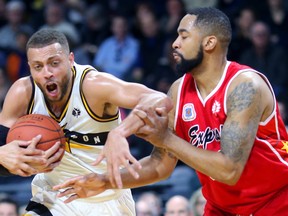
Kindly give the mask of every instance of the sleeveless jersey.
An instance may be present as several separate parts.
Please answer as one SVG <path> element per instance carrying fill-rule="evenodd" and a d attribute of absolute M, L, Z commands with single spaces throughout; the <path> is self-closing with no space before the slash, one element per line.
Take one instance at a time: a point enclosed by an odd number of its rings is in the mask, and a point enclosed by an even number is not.
<path fill-rule="evenodd" d="M 92 166 L 91 163 L 96 160 L 104 145 L 109 131 L 116 127 L 120 122 L 120 112 L 113 117 L 104 119 L 94 114 L 88 105 L 82 91 L 82 82 L 86 74 L 95 69 L 87 65 L 79 65 L 74 62 L 73 73 L 73 87 L 69 99 L 63 112 L 58 119 L 46 105 L 44 97 L 39 87 L 34 83 L 34 97 L 32 98 L 29 113 L 36 113 L 49 116 L 56 120 L 63 129 L 66 137 L 66 150 L 59 166 L 55 168 L 52 172 L 37 174 L 32 183 L 32 191 L 33 195 L 38 192 L 40 188 L 43 188 L 50 191 L 52 186 L 62 183 L 69 178 L 90 173 L 92 172 L 101 174 L 106 172 L 107 167 L 105 161 L 102 161 L 98 166 Z M 106 190 L 105 192 L 93 197 L 82 199 L 80 201 L 98 202 L 108 200 L 119 197 L 126 190 Z"/>
<path fill-rule="evenodd" d="M 251 214 L 266 203 L 278 192 L 288 184 L 288 150 L 287 133 L 283 122 L 280 116 L 274 93 L 274 109 L 272 113 L 264 122 L 260 122 L 255 141 L 249 158 L 242 174 L 238 182 L 233 187 L 219 182 L 197 171 L 200 181 L 203 187 L 203 194 L 208 202 L 225 211 L 237 214 Z M 251 68 L 234 62 L 228 62 L 225 68 L 224 73 L 220 81 L 214 90 L 204 99 L 202 99 L 191 74 L 185 74 L 182 78 L 178 91 L 178 96 L 176 108 L 175 123 L 174 128 L 178 136 L 191 143 L 191 145 L 207 150 L 218 151 L 221 149 L 221 130 L 224 124 L 226 117 L 226 104 L 227 90 L 230 84 L 238 74 L 253 70 Z M 272 88 L 265 76 L 256 71 L 265 81 L 273 93 Z"/>

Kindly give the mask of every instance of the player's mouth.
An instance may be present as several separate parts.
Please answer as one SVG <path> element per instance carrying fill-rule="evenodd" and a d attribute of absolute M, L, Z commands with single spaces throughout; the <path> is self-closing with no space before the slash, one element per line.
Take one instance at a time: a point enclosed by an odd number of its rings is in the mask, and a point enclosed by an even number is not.
<path fill-rule="evenodd" d="M 57 96 L 58 92 L 58 87 L 56 83 L 51 83 L 53 82 L 49 83 L 46 85 L 46 89 L 48 94 L 53 97 Z"/>
<path fill-rule="evenodd" d="M 175 61 L 179 61 L 181 59 L 181 55 L 175 51 L 174 50 L 173 55 Z"/>

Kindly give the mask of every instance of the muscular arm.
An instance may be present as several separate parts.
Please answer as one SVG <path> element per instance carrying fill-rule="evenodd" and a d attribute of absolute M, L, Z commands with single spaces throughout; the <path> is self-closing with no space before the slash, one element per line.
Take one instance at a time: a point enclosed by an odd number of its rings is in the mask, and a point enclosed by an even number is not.
<path fill-rule="evenodd" d="M 118 112 L 118 107 L 132 109 L 136 107 L 140 109 L 148 107 L 164 107 L 169 111 L 172 107 L 172 103 L 166 95 L 148 88 L 141 84 L 125 82 L 105 73 L 100 73 L 92 72 L 88 74 L 83 83 L 83 91 L 88 102 L 93 111 L 99 116 L 114 115 Z M 118 188 L 122 187 L 120 174 L 119 171 L 119 166 L 125 166 L 136 179 L 140 176 L 134 169 L 141 169 L 141 165 L 130 153 L 128 143 L 126 139 L 129 136 L 137 132 L 140 127 L 144 125 L 143 121 L 138 116 L 131 112 L 128 116 L 119 126 L 112 130 L 110 132 L 102 152 L 93 165 L 96 165 L 105 158 L 107 162 L 107 170 L 110 175 L 110 180 L 113 185 L 117 182 Z M 130 166 L 129 162 L 130 162 L 135 166 Z"/>
<path fill-rule="evenodd" d="M 29 78 L 25 77 L 17 81 L 12 85 L 7 94 L 4 101 L 3 108 L 0 114 L 0 124 L 5 126 L 9 128 L 15 123 L 18 118 L 26 114 L 27 114 L 28 105 L 30 100 L 31 100 L 32 90 L 31 82 Z"/>
<path fill-rule="evenodd" d="M 216 180 L 227 184 L 232 185 L 237 182 L 241 175 L 248 159 L 253 145 L 260 120 L 268 116 L 271 112 L 273 108 L 272 102 L 273 100 L 271 92 L 262 78 L 255 74 L 248 73 L 242 74 L 234 80 L 229 88 L 227 98 L 227 118 L 224 124 L 221 134 L 221 151 L 217 152 L 209 151 L 194 147 L 189 143 L 175 135 L 171 130 L 164 130 L 165 127 L 160 130 L 161 125 L 157 125 L 157 120 L 154 124 L 158 131 L 146 131 L 149 135 L 145 138 L 155 145 L 163 147 L 174 154 L 179 159 L 191 167 Z M 151 119 L 157 119 L 159 122 L 160 117 L 152 116 Z M 175 95 L 176 90 L 172 89 Z"/>

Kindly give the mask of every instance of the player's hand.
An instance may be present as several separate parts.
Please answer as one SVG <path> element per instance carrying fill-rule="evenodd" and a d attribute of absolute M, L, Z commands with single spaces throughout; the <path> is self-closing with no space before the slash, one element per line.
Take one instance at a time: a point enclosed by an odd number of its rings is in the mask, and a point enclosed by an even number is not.
<path fill-rule="evenodd" d="M 30 163 L 41 164 L 45 164 L 46 160 L 43 156 L 44 152 L 33 147 L 34 143 L 38 143 L 41 138 L 41 136 L 37 136 L 30 141 L 25 141 L 15 140 L 5 145 L 1 146 L 1 152 L 4 152 L 3 156 L 1 156 L 1 165 L 2 165 L 7 169 L 8 169 L 10 173 L 17 175 L 24 176 L 24 177 L 33 175 L 37 173 L 37 169 L 36 169 L 30 165 L 29 166 Z"/>
<path fill-rule="evenodd" d="M 62 148 L 59 147 L 61 147 L 61 143 L 58 141 L 52 147 L 45 151 L 42 151 L 42 157 L 44 162 L 42 163 L 34 162 L 29 163 L 30 166 L 37 170 L 37 173 L 51 172 L 52 170 L 60 164 L 61 157 L 64 151 L 66 151 Z M 28 148 L 36 148 L 37 143 L 38 145 L 39 139 L 38 141 L 34 139 Z"/>
<path fill-rule="evenodd" d="M 137 170 L 143 168 L 137 159 L 131 155 L 129 148 L 129 144 L 126 138 L 120 134 L 117 130 L 112 130 L 108 135 L 106 142 L 100 154 L 96 160 L 92 165 L 98 165 L 105 157 L 107 164 L 107 174 L 111 183 L 112 187 L 122 188 L 123 186 L 121 177 L 120 172 L 120 167 L 125 167 L 135 179 L 139 178 L 139 174 L 131 165 L 133 163 Z"/>
<path fill-rule="evenodd" d="M 139 129 L 138 130 L 136 134 L 139 137 L 144 139 L 149 142 L 158 147 L 165 148 L 165 141 L 164 141 L 168 136 L 169 131 L 168 126 L 168 112 L 166 108 L 162 107 L 160 108 L 156 108 L 155 110 L 151 109 L 146 110 L 134 109 L 133 111 L 135 115 L 136 115 L 144 121 L 145 125 Z"/>
<path fill-rule="evenodd" d="M 57 197 L 70 196 L 63 202 L 68 203 L 79 198 L 85 198 L 97 195 L 101 193 L 106 190 L 105 184 L 106 180 L 102 175 L 94 173 L 90 173 L 90 174 L 75 177 L 67 180 L 63 183 L 55 186 L 54 185 L 53 190 L 63 190 L 57 196 Z"/>

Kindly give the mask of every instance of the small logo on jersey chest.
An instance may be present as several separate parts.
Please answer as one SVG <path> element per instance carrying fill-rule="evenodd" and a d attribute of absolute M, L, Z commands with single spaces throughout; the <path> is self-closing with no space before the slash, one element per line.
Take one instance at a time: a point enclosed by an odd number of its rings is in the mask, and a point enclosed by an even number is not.
<path fill-rule="evenodd" d="M 77 118 L 81 115 L 81 110 L 77 108 L 73 108 L 72 115 Z"/>
<path fill-rule="evenodd" d="M 221 106 L 219 102 L 217 101 L 215 101 L 212 107 L 212 113 L 215 114 L 220 112 Z"/>
<path fill-rule="evenodd" d="M 195 119 L 196 117 L 196 113 L 194 107 L 195 106 L 191 103 L 187 103 L 189 104 L 185 104 L 183 107 L 182 115 L 182 119 L 185 121 L 191 121 Z"/>

